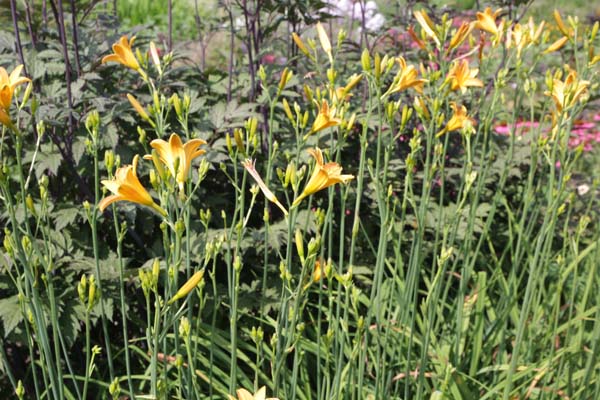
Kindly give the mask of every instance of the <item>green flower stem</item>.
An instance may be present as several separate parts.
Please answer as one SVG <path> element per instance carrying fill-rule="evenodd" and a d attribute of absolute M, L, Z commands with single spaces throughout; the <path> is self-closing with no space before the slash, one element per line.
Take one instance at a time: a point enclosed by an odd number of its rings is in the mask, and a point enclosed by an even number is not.
<path fill-rule="evenodd" d="M 125 362 L 129 392 L 130 392 L 133 400 L 135 400 L 135 392 L 133 386 L 128 334 L 127 314 L 126 313 L 127 307 L 126 303 L 125 290 L 124 262 L 122 254 L 122 246 L 124 238 L 124 232 L 119 228 L 118 217 L 115 205 L 113 204 L 112 209 L 115 233 L 117 240 L 117 255 L 119 267 L 119 291 L 121 314 L 122 333 L 124 345 Z"/>
<path fill-rule="evenodd" d="M 91 214 L 90 226 L 92 235 L 92 242 L 94 261 L 95 274 L 97 278 L 97 287 L 100 294 L 100 304 L 102 329 L 106 350 L 105 348 L 109 371 L 110 381 L 114 380 L 115 375 L 114 370 L 110 337 L 108 329 L 108 324 L 106 316 L 106 312 L 103 299 L 103 290 L 102 279 L 100 271 L 100 262 L 97 226 L 98 212 L 95 206 Z M 98 145 L 96 135 L 92 135 L 93 143 L 94 173 L 94 199 L 96 206 L 100 200 L 100 178 L 98 156 Z M 113 216 L 116 214 L 113 211 Z"/>

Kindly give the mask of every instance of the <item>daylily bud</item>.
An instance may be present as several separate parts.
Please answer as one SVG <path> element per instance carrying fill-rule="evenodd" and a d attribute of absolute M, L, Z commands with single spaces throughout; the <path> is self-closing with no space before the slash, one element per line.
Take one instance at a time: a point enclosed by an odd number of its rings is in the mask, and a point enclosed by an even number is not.
<path fill-rule="evenodd" d="M 85 123 L 86 128 L 90 134 L 94 136 L 97 134 L 100 121 L 100 117 L 98 111 L 96 110 L 92 110 L 87 116 Z"/>
<path fill-rule="evenodd" d="M 280 80 L 278 87 L 278 92 L 281 92 L 286 86 L 291 79 L 293 75 L 293 72 L 286 67 L 283 71 Z"/>
<path fill-rule="evenodd" d="M 151 119 L 150 118 L 145 110 L 142 106 L 137 100 L 134 96 L 128 93 L 127 97 L 130 103 L 143 120 L 149 121 Z"/>
<path fill-rule="evenodd" d="M 81 302 L 85 304 L 86 303 L 87 285 L 87 279 L 86 274 L 82 275 L 77 287 L 78 295 Z"/>
<path fill-rule="evenodd" d="M 109 173 L 113 171 L 112 170 L 114 166 L 114 152 L 111 150 L 106 150 L 104 156 L 104 160 L 106 168 L 109 172 Z"/>
<path fill-rule="evenodd" d="M 33 88 L 33 86 L 31 80 L 26 87 L 22 100 L 22 105 L 26 104 L 29 99 L 29 98 L 31 95 Z"/>
<path fill-rule="evenodd" d="M 292 37 L 296 45 L 301 52 L 307 56 L 310 57 L 310 54 L 308 50 L 303 42 L 299 36 L 294 32 L 293 34 L 292 32 Z"/>
<path fill-rule="evenodd" d="M 319 236 L 318 236 L 314 238 L 311 238 L 308 244 L 308 256 L 314 255 L 318 252 L 320 247 L 321 241 Z"/>
<path fill-rule="evenodd" d="M 199 284 L 203 277 L 204 273 L 204 269 L 201 269 L 194 274 L 178 291 L 168 302 L 167 304 L 171 304 L 176 301 L 186 296 Z"/>
<path fill-rule="evenodd" d="M 189 111 L 191 103 L 191 98 L 189 94 L 188 93 L 184 93 L 183 98 L 183 103 L 184 111 L 187 112 Z"/>
<path fill-rule="evenodd" d="M 94 307 L 97 302 L 99 296 L 99 292 L 97 292 L 97 286 L 95 280 L 95 276 L 91 275 L 88 282 L 89 289 L 88 296 L 88 310 L 90 310 Z"/>
<path fill-rule="evenodd" d="M 21 400 L 24 398 L 25 390 L 23 384 L 21 380 L 18 380 L 17 386 L 15 389 L 15 394 L 19 400 Z"/>
<path fill-rule="evenodd" d="M 31 212 L 31 214 L 35 216 L 36 215 L 36 211 L 35 209 L 33 200 L 30 194 L 28 194 L 26 198 L 26 205 L 27 209 Z"/>
<path fill-rule="evenodd" d="M 267 79 L 266 72 L 263 66 L 264 65 L 260 65 L 258 72 L 258 75 L 260 79 L 263 83 L 265 85 L 266 85 Z"/>
<path fill-rule="evenodd" d="M 140 127 L 138 125 L 137 130 L 138 136 L 138 140 L 140 144 L 144 144 L 146 141 L 146 131 Z"/>
<path fill-rule="evenodd" d="M 176 114 L 179 119 L 182 119 L 183 117 L 180 97 L 175 93 L 176 94 L 173 94 L 169 100 L 169 101 L 173 106 L 175 110 Z"/>
<path fill-rule="evenodd" d="M 112 397 L 113 400 L 115 400 L 119 399 L 120 394 L 120 390 L 119 379 L 115 378 L 111 383 L 109 386 L 109 393 Z"/>
<path fill-rule="evenodd" d="M 377 81 L 378 80 L 379 80 L 381 76 L 381 58 L 379 54 L 380 53 L 376 53 L 374 59 L 374 75 Z"/>
<path fill-rule="evenodd" d="M 314 98 L 312 89 L 307 85 L 306 84 L 303 86 L 303 90 L 308 102 L 311 103 L 312 103 L 313 99 Z"/>
<path fill-rule="evenodd" d="M 225 136 L 226 146 L 229 155 L 233 158 L 234 153 L 232 145 L 231 137 L 230 136 L 228 132 Z"/>
<path fill-rule="evenodd" d="M 190 334 L 191 329 L 191 325 L 188 318 L 184 316 L 183 316 L 180 321 L 179 330 L 179 335 L 184 341 L 187 340 Z"/>
<path fill-rule="evenodd" d="M 305 256 L 303 242 L 302 234 L 300 230 L 296 228 L 295 235 L 295 242 L 296 248 L 302 264 L 303 264 L 305 260 Z"/>
<path fill-rule="evenodd" d="M 328 68 L 326 73 L 327 75 L 328 80 L 332 83 L 335 82 L 337 75 L 336 71 L 332 68 Z"/>
<path fill-rule="evenodd" d="M 330 62 L 333 62 L 332 49 L 332 47 L 327 34 L 325 30 L 320 22 L 318 22 L 316 28 L 319 40 L 322 48 L 324 52 L 328 55 Z"/>
<path fill-rule="evenodd" d="M 370 72 L 371 70 L 371 61 L 370 57 L 369 52 L 365 47 L 361 55 L 361 61 L 362 67 L 365 72 Z"/>
<path fill-rule="evenodd" d="M 162 70 L 161 66 L 160 59 L 156 46 L 154 42 L 150 42 L 150 52 L 151 58 L 160 76 L 161 74 L 162 76 Z"/>
<path fill-rule="evenodd" d="M 233 264 L 234 270 L 237 274 L 238 273 L 241 271 L 242 267 L 243 266 L 239 257 L 236 257 Z"/>
<path fill-rule="evenodd" d="M 293 117 L 290 107 L 286 99 L 284 98 L 282 101 L 283 108 L 286 115 L 289 121 L 295 126 L 296 122 L 296 121 Z"/>

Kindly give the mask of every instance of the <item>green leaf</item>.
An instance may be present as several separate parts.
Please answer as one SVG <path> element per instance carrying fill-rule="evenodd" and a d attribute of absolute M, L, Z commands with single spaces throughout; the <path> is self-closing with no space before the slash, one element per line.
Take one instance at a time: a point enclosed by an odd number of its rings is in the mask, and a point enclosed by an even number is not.
<path fill-rule="evenodd" d="M 19 296 L 15 295 L 4 299 L 0 299 L 0 318 L 2 321 L 4 329 L 4 336 L 7 337 L 18 325 L 22 320 L 23 322 L 23 317 L 19 303 L 18 297 Z"/>

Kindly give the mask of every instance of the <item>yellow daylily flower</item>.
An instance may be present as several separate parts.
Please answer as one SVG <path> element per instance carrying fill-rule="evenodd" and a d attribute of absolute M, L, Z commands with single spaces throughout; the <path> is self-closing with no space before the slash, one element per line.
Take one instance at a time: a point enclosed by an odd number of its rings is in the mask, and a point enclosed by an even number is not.
<path fill-rule="evenodd" d="M 178 134 L 173 133 L 170 137 L 168 142 L 161 139 L 155 139 L 150 144 L 152 148 L 156 150 L 160 160 L 166 167 L 179 185 L 179 189 L 183 191 L 185 181 L 187 180 L 191 163 L 195 158 L 205 153 L 205 150 L 198 148 L 208 143 L 201 139 L 190 139 L 187 143 L 183 144 Z M 145 159 L 151 159 L 152 155 L 146 155 Z"/>
<path fill-rule="evenodd" d="M 464 105 L 458 106 L 455 102 L 451 102 L 450 105 L 453 110 L 453 115 L 447 123 L 444 129 L 437 134 L 436 137 L 441 137 L 444 133 L 463 129 L 463 128 L 475 125 L 475 121 L 467 115 L 467 110 Z"/>
<path fill-rule="evenodd" d="M 201 269 L 192 275 L 184 285 L 180 287 L 176 294 L 169 300 L 167 304 L 171 304 L 176 301 L 186 296 L 202 281 L 204 273 L 204 269 Z"/>
<path fill-rule="evenodd" d="M 413 65 L 408 65 L 403 57 L 401 56 L 396 59 L 400 67 L 400 69 L 396 75 L 392 84 L 384 96 L 404 90 L 412 88 L 420 94 L 423 94 L 423 87 L 424 83 L 429 81 L 426 79 L 417 79 L 418 73 L 416 69 Z"/>
<path fill-rule="evenodd" d="M 435 31 L 436 27 L 432 21 L 429 17 L 424 9 L 418 11 L 414 11 L 413 13 L 417 21 L 427 36 L 433 39 L 438 47 L 441 45 L 439 37 Z"/>
<path fill-rule="evenodd" d="M 472 21 L 471 23 L 463 22 L 454 34 L 451 39 L 448 49 L 449 52 L 455 49 L 462 44 L 462 43 L 469 35 L 474 27 L 474 23 Z"/>
<path fill-rule="evenodd" d="M 564 36 L 559 39 L 550 45 L 543 53 L 545 54 L 553 52 L 559 50 L 568 42 L 569 38 Z"/>
<path fill-rule="evenodd" d="M 101 183 L 113 194 L 101 200 L 98 206 L 102 213 L 110 204 L 119 201 L 127 201 L 143 205 L 150 207 L 165 217 L 166 213 L 161 207 L 156 204 L 150 195 L 140 182 L 137 176 L 137 165 L 139 158 L 137 154 L 133 160 L 132 165 L 128 165 L 121 167 L 117 170 L 113 179 L 109 180 L 103 180 Z"/>
<path fill-rule="evenodd" d="M 468 87 L 484 87 L 483 82 L 476 77 L 478 73 L 478 68 L 470 69 L 469 66 L 468 60 L 464 59 L 459 62 L 454 62 L 446 78 L 446 82 L 450 82 L 451 91 L 460 89 L 463 94 L 465 93 Z"/>
<path fill-rule="evenodd" d="M 503 22 L 496 26 L 496 19 L 500 13 L 501 13 L 502 9 L 498 9 L 492 13 L 491 7 L 487 7 L 483 12 L 477 12 L 476 16 L 477 20 L 475 26 L 477 28 L 492 34 L 494 37 L 498 38 L 502 30 Z"/>
<path fill-rule="evenodd" d="M 12 102 L 12 98 L 16 87 L 24 83 L 30 82 L 30 79 L 26 77 L 21 77 L 20 75 L 24 65 L 18 65 L 10 74 L 2 67 L 0 67 L 0 107 L 5 110 L 7 115 Z"/>
<path fill-rule="evenodd" d="M 263 386 L 254 394 L 245 389 L 241 388 L 236 391 L 237 398 L 231 395 L 228 395 L 228 400 L 280 400 L 276 398 L 266 398 L 266 388 L 267 387 Z"/>
<path fill-rule="evenodd" d="M 546 91 L 545 94 L 551 96 L 555 103 L 556 108 L 560 113 L 563 109 L 567 109 L 575 105 L 587 91 L 590 82 L 585 80 L 578 80 L 576 71 L 570 70 L 564 82 L 559 79 L 553 79 L 552 88 L 552 92 Z"/>
<path fill-rule="evenodd" d="M 279 201 L 270 189 L 266 185 L 262 179 L 260 175 L 256 170 L 255 165 L 255 161 L 251 159 L 247 159 L 241 163 L 244 167 L 253 178 L 256 182 L 266 198 L 280 208 L 287 217 L 288 213 L 286 209 Z"/>
<path fill-rule="evenodd" d="M 323 99 L 317 117 L 314 122 L 311 130 L 309 133 L 309 135 L 330 127 L 337 126 L 341 124 L 341 119 L 335 117 L 335 108 L 330 109 L 327 100 Z"/>
<path fill-rule="evenodd" d="M 309 180 L 300 196 L 293 202 L 292 207 L 296 207 L 304 198 L 335 184 L 340 183 L 346 183 L 354 178 L 354 176 L 348 174 L 342 176 L 342 168 L 337 162 L 330 162 L 325 164 L 322 152 L 318 147 L 313 149 L 308 150 L 309 154 L 315 159 L 316 163 L 312 175 Z"/>
<path fill-rule="evenodd" d="M 138 71 L 140 70 L 140 66 L 131 48 L 135 40 L 135 36 L 128 40 L 128 36 L 124 35 L 117 41 L 119 42 L 112 44 L 113 54 L 105 55 L 102 59 L 102 63 L 112 62 L 116 62 L 126 66 L 134 70 Z"/>

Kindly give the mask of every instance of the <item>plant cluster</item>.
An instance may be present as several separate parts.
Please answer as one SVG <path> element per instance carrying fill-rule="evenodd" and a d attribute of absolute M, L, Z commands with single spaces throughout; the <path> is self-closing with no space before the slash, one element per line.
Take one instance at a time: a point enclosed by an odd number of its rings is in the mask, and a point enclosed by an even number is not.
<path fill-rule="evenodd" d="M 240 5 L 247 29 L 245 72 L 234 73 L 235 47 L 230 48 L 229 71 L 199 71 L 159 45 L 126 35 L 107 36 L 107 30 L 72 24 L 83 40 L 67 44 L 64 18 L 58 23 L 62 52 L 49 34 L 26 47 L 15 37 L 21 64 L 0 71 L 0 198 L 3 203 L 0 295 L 2 385 L 11 387 L 18 399 L 153 398 L 257 400 L 273 399 L 586 399 L 600 396 L 600 262 L 600 176 L 590 168 L 598 159 L 593 122 L 583 121 L 600 88 L 598 23 L 590 26 L 554 11 L 554 22 L 537 22 L 489 8 L 470 17 L 441 15 L 417 8 L 403 38 L 411 43 L 401 52 L 360 30 L 360 46 L 331 20 L 313 23 L 302 5 L 255 1 Z M 279 15 L 281 6 L 293 11 L 288 27 L 309 23 L 305 32 L 295 29 L 285 36 L 289 58 L 284 65 L 261 63 L 260 48 L 268 42 L 267 33 L 281 34 L 280 21 L 261 31 L 261 12 Z M 228 8 L 234 43 L 232 8 Z M 316 11 L 332 5 L 315 3 Z"/>

